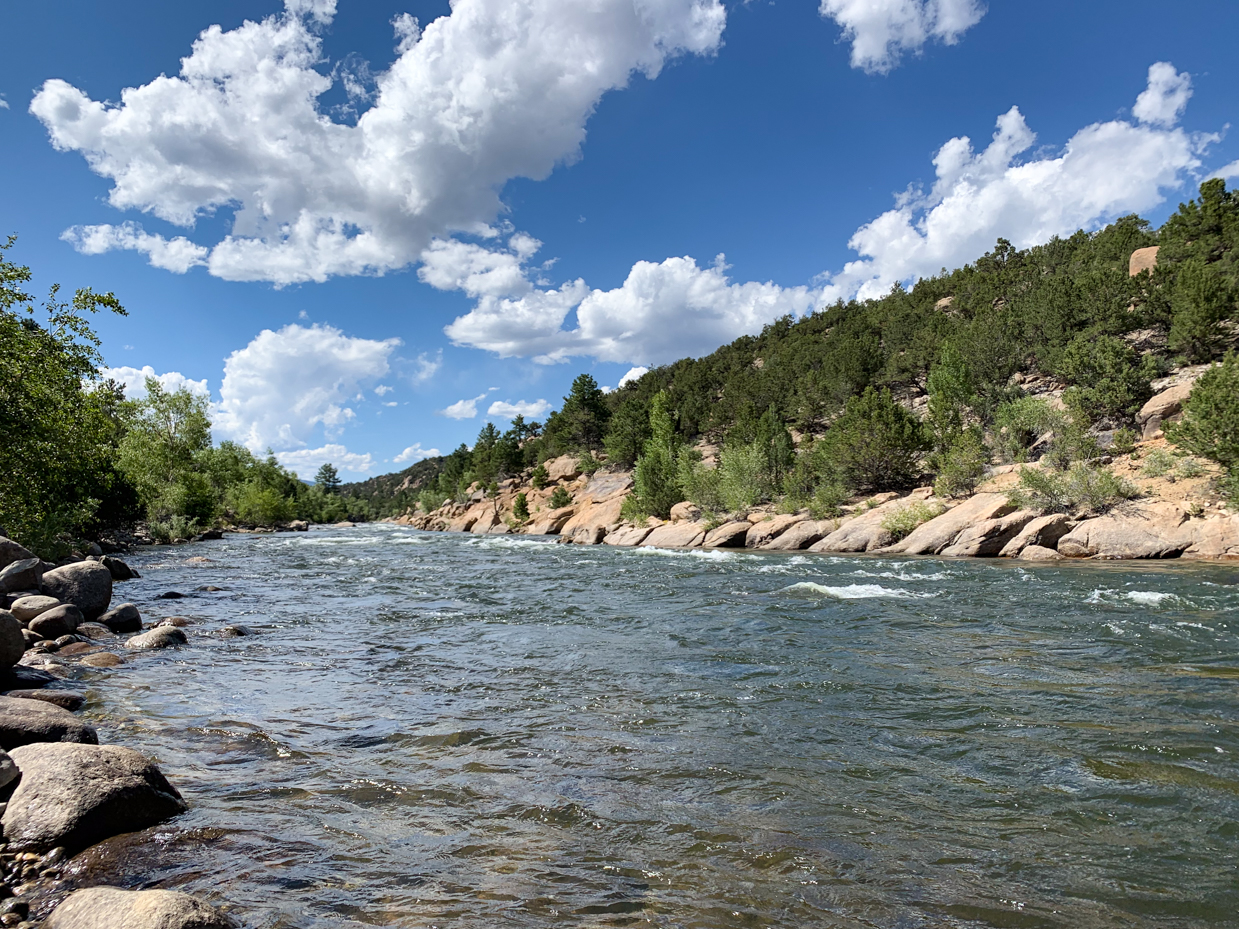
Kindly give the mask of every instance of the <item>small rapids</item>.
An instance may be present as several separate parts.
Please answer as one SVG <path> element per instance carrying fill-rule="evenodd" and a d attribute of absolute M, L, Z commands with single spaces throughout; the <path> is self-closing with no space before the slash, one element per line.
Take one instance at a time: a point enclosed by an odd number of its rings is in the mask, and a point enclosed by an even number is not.
<path fill-rule="evenodd" d="M 1235 926 L 1239 905 L 1239 574 L 1231 565 L 1054 564 L 617 549 L 443 534 L 372 525 L 145 550 L 130 560 L 145 576 L 117 588 L 151 620 L 175 614 L 191 618 L 189 647 L 130 658 L 120 669 L 76 671 L 101 740 L 151 753 L 190 803 L 190 813 L 158 828 L 103 843 L 73 861 L 64 888 L 95 883 L 180 888 L 227 905 L 252 928 L 651 926 L 681 929 L 990 927 L 1096 929 Z M 228 640 L 208 632 L 238 622 L 257 634 Z"/>

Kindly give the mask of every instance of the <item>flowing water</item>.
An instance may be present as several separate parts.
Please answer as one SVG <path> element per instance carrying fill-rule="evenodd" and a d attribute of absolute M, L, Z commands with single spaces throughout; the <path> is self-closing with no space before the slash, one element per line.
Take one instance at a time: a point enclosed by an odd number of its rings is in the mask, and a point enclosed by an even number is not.
<path fill-rule="evenodd" d="M 188 814 L 155 830 L 106 843 L 78 858 L 68 882 L 178 887 L 230 905 L 250 927 L 849 927 L 1218 927 L 1239 923 L 1239 568 L 1224 565 L 1056 564 L 581 548 L 534 539 L 478 538 L 374 525 L 147 550 L 131 559 L 145 577 L 117 589 L 150 619 L 172 614 L 195 618 L 189 648 L 134 657 L 122 668 L 81 677 L 101 739 L 152 753 L 192 806 Z M 232 640 L 209 633 L 238 621 L 258 634 Z M 189 593 L 184 600 L 155 600 L 166 589 Z"/>

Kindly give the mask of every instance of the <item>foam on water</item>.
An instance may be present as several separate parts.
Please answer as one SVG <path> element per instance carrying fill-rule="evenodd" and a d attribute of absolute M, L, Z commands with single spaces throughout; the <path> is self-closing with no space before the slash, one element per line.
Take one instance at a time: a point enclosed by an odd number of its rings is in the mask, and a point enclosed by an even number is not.
<path fill-rule="evenodd" d="M 634 550 L 634 554 L 643 555 L 652 555 L 677 558 L 684 557 L 697 558 L 712 561 L 727 561 L 736 559 L 738 554 L 718 549 L 666 549 L 649 546 L 642 546 Z"/>
<path fill-rule="evenodd" d="M 854 584 L 842 586 L 830 586 L 807 581 L 797 583 L 784 588 L 782 592 L 797 595 L 821 596 L 843 600 L 879 598 L 904 599 L 912 599 L 930 597 L 936 595 L 931 593 L 919 593 L 898 589 L 889 588 L 874 584 Z"/>

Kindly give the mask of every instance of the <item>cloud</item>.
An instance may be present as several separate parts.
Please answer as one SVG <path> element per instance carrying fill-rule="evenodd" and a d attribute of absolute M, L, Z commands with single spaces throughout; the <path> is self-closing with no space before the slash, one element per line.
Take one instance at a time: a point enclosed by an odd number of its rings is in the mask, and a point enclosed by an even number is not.
<path fill-rule="evenodd" d="M 1061 151 L 1021 161 L 1036 139 L 1016 106 L 997 120 L 997 129 L 989 145 L 978 154 L 967 137 L 954 138 L 942 146 L 935 157 L 936 181 L 928 194 L 914 189 L 898 197 L 896 207 L 859 228 L 848 243 L 862 258 L 847 264 L 841 272 L 825 276 L 824 301 L 851 297 L 874 298 L 886 293 L 895 281 L 907 282 L 973 261 L 1003 236 L 1021 249 L 1082 228 L 1092 229 L 1123 214 L 1146 211 L 1164 201 L 1164 190 L 1178 188 L 1200 165 L 1199 155 L 1217 136 L 1188 134 L 1180 128 L 1138 125 L 1122 120 L 1092 124 L 1076 132 Z M 1163 72 L 1150 70 L 1150 88 L 1169 86 Z"/>
<path fill-rule="evenodd" d="M 618 384 L 619 389 L 625 386 L 629 383 L 638 380 L 648 372 L 650 368 L 643 366 L 635 366 L 622 376 Z"/>
<path fill-rule="evenodd" d="M 100 369 L 100 378 L 113 380 L 123 385 L 127 400 L 140 400 L 147 396 L 145 385 L 146 378 L 151 377 L 156 379 L 165 391 L 172 392 L 183 389 L 200 396 L 210 398 L 210 393 L 206 379 L 194 381 L 177 372 L 170 372 L 156 375 L 154 367 L 147 365 L 140 369 L 129 366 Z"/>
<path fill-rule="evenodd" d="M 390 372 L 389 358 L 401 340 L 373 340 L 350 337 L 329 326 L 316 324 L 308 327 L 293 324 L 276 331 L 264 330 L 244 348 L 232 353 L 226 361 L 214 426 L 218 432 L 242 442 L 253 451 L 304 446 L 319 427 L 328 438 L 335 437 L 356 414 L 345 403 Z"/>
<path fill-rule="evenodd" d="M 488 415 L 510 420 L 519 415 L 529 419 L 543 416 L 551 410 L 551 405 L 547 400 L 540 399 L 536 401 L 519 401 L 515 403 L 502 401 L 494 401 L 488 409 Z"/>
<path fill-rule="evenodd" d="M 439 457 L 441 453 L 438 448 L 423 449 L 419 442 L 406 448 L 393 459 L 393 463 L 398 463 L 414 462 L 433 457 Z"/>
<path fill-rule="evenodd" d="M 1170 62 L 1157 62 L 1150 66 L 1148 73 L 1148 86 L 1137 98 L 1132 113 L 1142 123 L 1164 127 L 1172 127 L 1183 113 L 1192 94 L 1190 75 L 1186 72 L 1178 73 Z"/>
<path fill-rule="evenodd" d="M 484 393 L 476 397 L 458 401 L 437 412 L 441 415 L 458 420 L 475 418 L 478 414 L 477 403 L 484 399 L 488 394 Z"/>
<path fill-rule="evenodd" d="M 821 0 L 819 11 L 822 16 L 832 19 L 843 28 L 843 38 L 851 42 L 851 65 L 871 73 L 886 73 L 896 66 L 904 52 L 919 53 L 926 43 L 936 39 L 948 45 L 955 44 L 966 31 L 980 21 L 985 11 L 983 5 L 975 0 Z"/>
<path fill-rule="evenodd" d="M 0 94 L 0 109 L 9 109 L 10 107 L 9 103 L 4 99 L 4 95 Z"/>
<path fill-rule="evenodd" d="M 373 388 L 373 392 L 378 396 L 383 396 L 395 389 L 388 385 L 380 384 Z"/>
<path fill-rule="evenodd" d="M 414 370 L 411 379 L 415 385 L 423 383 L 431 379 L 442 366 L 442 350 L 438 349 L 433 358 L 425 353 L 420 353 L 414 362 Z"/>
<path fill-rule="evenodd" d="M 34 97 L 29 110 L 45 125 L 55 149 L 82 153 L 92 170 L 113 182 L 108 202 L 119 210 L 137 209 L 186 228 L 221 209 L 234 210 L 231 233 L 212 246 L 206 262 L 211 274 L 231 280 L 266 280 L 280 285 L 396 269 L 415 261 L 434 239 L 458 232 L 482 233 L 502 210 L 499 192 L 512 177 L 545 178 L 556 165 L 579 156 L 587 121 L 605 92 L 625 87 L 634 72 L 654 79 L 668 61 L 681 54 L 712 54 L 719 46 L 727 15 L 720 0 L 458 0 L 449 13 L 416 30 L 410 17 L 393 21 L 400 56 L 376 80 L 373 103 L 353 124 L 334 122 L 317 104 L 334 80 L 316 69 L 325 63 L 316 26 L 329 22 L 336 6 L 329 0 L 286 0 L 286 11 L 227 31 L 214 25 L 201 33 L 178 73 L 121 91 L 119 104 L 100 103 L 62 79 L 47 80 Z M 97 241 L 121 248 L 121 240 L 105 236 Z"/>
<path fill-rule="evenodd" d="M 71 227 L 60 236 L 61 240 L 68 242 L 81 254 L 96 255 L 115 250 L 131 250 L 145 254 L 151 266 L 184 275 L 191 267 L 206 266 L 209 250 L 192 242 L 182 235 L 169 240 L 160 235 L 148 234 L 136 223 L 127 222 L 118 226 L 109 224 Z"/>
<path fill-rule="evenodd" d="M 328 444 L 318 448 L 275 452 L 276 458 L 282 465 L 295 473 L 302 479 L 312 478 L 323 463 L 331 463 L 340 470 L 364 474 L 370 471 L 374 463 L 372 456 L 368 453 L 362 454 L 349 452 L 345 446 L 338 444 Z"/>
<path fill-rule="evenodd" d="M 1220 178 L 1224 180 L 1229 180 L 1235 178 L 1239 178 L 1239 159 L 1229 164 L 1218 169 L 1209 175 L 1209 179 L 1213 179 Z"/>

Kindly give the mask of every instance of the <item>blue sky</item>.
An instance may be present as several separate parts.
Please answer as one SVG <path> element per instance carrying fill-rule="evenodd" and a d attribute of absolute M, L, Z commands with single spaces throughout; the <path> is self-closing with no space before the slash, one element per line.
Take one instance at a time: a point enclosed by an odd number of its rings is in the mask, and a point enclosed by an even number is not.
<path fill-rule="evenodd" d="M 429 449 L 449 450 L 520 409 L 540 419 L 582 370 L 613 387 L 632 369 L 705 352 L 786 312 L 801 314 L 842 297 L 865 296 L 979 256 L 1000 234 L 1023 246 L 1136 211 L 1159 223 L 1211 173 L 1239 179 L 1239 145 L 1228 128 L 1239 110 L 1239 7 L 1236 3 L 980 3 L 975 0 L 591 0 L 469 0 L 404 3 L 235 0 L 210 3 L 23 3 L 6 12 L 6 54 L 0 61 L 0 231 L 20 234 L 13 258 L 32 267 L 40 290 L 52 282 L 116 291 L 131 315 L 97 320 L 109 367 L 136 384 L 141 368 L 211 392 L 216 436 L 272 449 L 307 478 L 326 459 L 350 478 L 400 469 Z"/>

